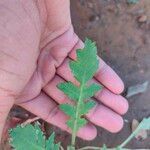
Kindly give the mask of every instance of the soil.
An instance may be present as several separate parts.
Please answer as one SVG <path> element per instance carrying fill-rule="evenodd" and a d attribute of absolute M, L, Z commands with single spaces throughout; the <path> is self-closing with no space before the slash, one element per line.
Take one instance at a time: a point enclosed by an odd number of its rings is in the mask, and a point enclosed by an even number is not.
<path fill-rule="evenodd" d="M 99 56 L 105 60 L 121 77 L 126 85 L 126 89 L 131 86 L 142 83 L 146 81 L 150 81 L 150 19 L 150 0 L 140 0 L 135 4 L 129 5 L 126 0 L 71 0 L 71 6 L 72 18 L 75 29 L 81 39 L 85 40 L 85 36 L 97 42 Z M 135 95 L 128 99 L 130 107 L 128 113 L 124 116 L 125 124 L 123 129 L 119 133 L 115 134 L 110 133 L 105 130 L 101 128 L 98 128 L 98 135 L 96 139 L 90 142 L 84 141 L 80 139 L 77 140 L 77 147 L 81 147 L 89 145 L 96 146 L 101 146 L 105 143 L 109 147 L 113 147 L 119 144 L 131 134 L 131 124 L 133 119 L 141 120 L 145 117 L 150 117 L 150 85 L 146 92 L 142 94 Z M 48 132 L 54 130 L 56 131 L 57 139 L 61 141 L 65 147 L 69 143 L 70 139 L 70 135 L 66 133 L 55 127 L 49 126 L 47 124 L 46 128 Z M 150 149 L 150 136 L 144 140 L 140 140 L 134 139 L 128 144 L 128 148 L 145 148 Z M 14 108 L 11 114 L 20 112 L 22 110 Z M 26 118 L 28 114 L 25 112 L 21 114 Z M 6 147 L 2 149 L 10 149 Z"/>

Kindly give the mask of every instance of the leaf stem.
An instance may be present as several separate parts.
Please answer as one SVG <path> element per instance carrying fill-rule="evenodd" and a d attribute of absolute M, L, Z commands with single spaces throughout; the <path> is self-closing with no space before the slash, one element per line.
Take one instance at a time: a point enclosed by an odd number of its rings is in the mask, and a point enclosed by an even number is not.
<path fill-rule="evenodd" d="M 128 144 L 132 139 L 132 138 L 136 137 L 134 136 L 138 134 L 137 133 L 141 130 L 141 126 L 139 124 L 139 128 L 138 126 L 137 129 L 124 141 L 120 146 L 119 144 L 119 148 L 122 148 Z"/>
<path fill-rule="evenodd" d="M 84 147 L 76 150 L 89 150 L 87 149 L 93 150 L 91 149 L 96 150 L 101 150 L 101 148 L 92 146 L 88 146 Z"/>
<path fill-rule="evenodd" d="M 88 146 L 84 147 L 76 150 L 103 150 L 103 148 L 101 147 Z M 107 148 L 107 150 L 115 150 L 115 148 Z M 128 149 L 123 149 L 126 150 Z"/>
<path fill-rule="evenodd" d="M 79 99 L 77 103 L 77 106 L 75 119 L 74 126 L 72 134 L 71 145 L 71 147 L 74 147 L 75 145 L 76 136 L 77 132 L 76 134 L 77 130 L 77 123 L 79 116 L 80 118 L 79 114 L 80 108 L 80 104 L 82 100 L 82 94 L 85 82 L 84 84 L 84 81 L 82 81 L 80 88 L 80 94 Z"/>
<path fill-rule="evenodd" d="M 64 149 L 60 144 L 60 150 L 64 150 Z"/>

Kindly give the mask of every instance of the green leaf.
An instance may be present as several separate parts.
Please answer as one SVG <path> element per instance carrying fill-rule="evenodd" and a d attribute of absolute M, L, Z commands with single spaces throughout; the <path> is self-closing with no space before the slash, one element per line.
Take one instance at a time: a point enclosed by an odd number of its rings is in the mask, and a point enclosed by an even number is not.
<path fill-rule="evenodd" d="M 88 39 L 86 39 L 85 43 L 85 47 L 81 50 L 77 50 L 77 60 L 75 61 L 71 61 L 70 66 L 71 69 L 76 79 L 81 83 L 85 83 L 91 79 L 94 75 L 98 68 L 98 62 L 99 64 L 97 57 L 97 49 L 95 45 L 95 43 Z"/>
<path fill-rule="evenodd" d="M 66 82 L 58 84 L 58 88 L 64 92 L 70 99 L 75 100 L 77 101 L 79 98 L 79 92 L 80 94 L 79 88 L 72 83 L 70 82 Z"/>
<path fill-rule="evenodd" d="M 50 148 L 51 144 L 54 147 L 53 150 L 59 150 L 60 146 L 60 144 L 55 144 L 54 141 L 54 132 L 47 141 L 44 135 L 44 134 L 37 123 L 34 126 L 30 124 L 29 124 L 24 127 L 23 127 L 20 125 L 15 128 L 10 130 L 9 135 L 10 133 L 10 143 L 12 147 L 16 150 L 27 150 L 25 149 L 32 150 L 50 150 L 51 146 Z"/>
<path fill-rule="evenodd" d="M 87 99 L 93 96 L 95 96 L 93 95 L 101 89 L 101 86 L 97 84 L 93 84 L 88 87 L 85 87 L 83 91 L 83 99 Z"/>
<path fill-rule="evenodd" d="M 95 45 L 95 43 L 88 39 L 86 39 L 85 43 L 85 47 L 82 49 L 77 50 L 77 58 L 75 61 L 71 61 L 69 65 L 72 72 L 74 76 L 80 84 L 79 86 L 74 85 L 73 83 L 69 82 L 62 83 L 58 85 L 58 88 L 62 91 L 73 101 L 74 101 L 73 105 L 69 104 L 64 104 L 60 105 L 60 109 L 69 116 L 70 116 L 69 120 L 67 122 L 68 127 L 72 129 L 72 144 L 73 142 L 74 144 L 77 131 L 87 123 L 86 119 L 84 117 L 89 111 L 89 110 L 95 106 L 95 102 L 93 101 L 88 101 L 95 93 L 101 89 L 101 86 L 97 84 L 92 84 L 88 86 L 88 81 L 92 79 L 98 68 L 99 60 L 98 62 L 97 55 L 97 49 Z"/>
<path fill-rule="evenodd" d="M 66 122 L 66 123 L 69 128 L 73 130 L 74 126 L 74 121 L 76 120 L 72 118 L 70 119 Z"/>
<path fill-rule="evenodd" d="M 64 112 L 69 116 L 73 117 L 74 118 L 75 117 L 75 113 L 76 111 L 74 106 L 67 104 L 62 104 L 59 106 L 62 111 L 66 111 Z"/>
<path fill-rule="evenodd" d="M 85 103 L 85 113 L 86 115 L 89 111 L 90 110 L 96 105 L 96 102 L 92 100 Z"/>
<path fill-rule="evenodd" d="M 87 120 L 83 118 L 79 118 L 81 119 L 78 119 L 77 123 L 77 127 L 76 132 L 82 127 L 87 124 Z"/>
<path fill-rule="evenodd" d="M 96 104 L 96 102 L 92 100 L 90 100 L 86 102 L 85 103 L 81 102 L 81 108 L 79 112 L 81 115 L 87 114 Z"/>
<path fill-rule="evenodd" d="M 87 122 L 86 119 L 82 118 L 79 118 L 76 123 L 77 126 L 75 131 L 77 132 L 79 129 L 85 125 L 86 125 Z M 73 130 L 74 129 L 75 121 L 74 119 L 71 119 L 67 121 L 67 123 L 68 127 L 69 127 Z"/>

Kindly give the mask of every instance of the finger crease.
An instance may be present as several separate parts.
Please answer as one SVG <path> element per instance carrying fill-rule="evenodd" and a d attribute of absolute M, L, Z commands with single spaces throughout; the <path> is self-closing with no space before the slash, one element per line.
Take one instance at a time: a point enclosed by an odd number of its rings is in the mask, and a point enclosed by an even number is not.
<path fill-rule="evenodd" d="M 58 114 L 59 110 L 60 109 L 56 106 L 51 110 L 50 110 L 47 116 L 44 120 L 47 122 L 48 122 L 49 118 L 51 120 L 52 119 Z"/>

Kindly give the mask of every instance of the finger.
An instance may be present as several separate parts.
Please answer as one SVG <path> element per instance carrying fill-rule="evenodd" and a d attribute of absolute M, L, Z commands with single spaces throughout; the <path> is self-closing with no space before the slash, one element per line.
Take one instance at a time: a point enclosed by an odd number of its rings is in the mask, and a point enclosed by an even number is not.
<path fill-rule="evenodd" d="M 53 80 L 48 83 L 43 89 L 43 91 L 47 94 L 59 104 L 68 103 L 70 103 L 71 100 L 68 98 L 69 97 L 65 95 L 62 91 L 58 89 L 57 85 L 65 81 L 65 80 L 60 77 L 56 75 Z"/>
<path fill-rule="evenodd" d="M 69 128 L 67 127 L 66 122 L 68 119 L 68 117 L 61 111 L 59 109 L 58 105 L 49 97 L 46 94 L 42 93 L 39 96 L 34 99 L 31 100 L 20 104 L 19 105 L 32 113 L 33 113 L 49 123 L 50 123 L 70 133 L 71 132 Z M 95 127 L 91 124 L 87 124 L 87 125 L 79 130 L 78 135 L 80 137 L 86 140 L 91 140 L 96 137 L 97 131 Z"/>
<path fill-rule="evenodd" d="M 123 92 L 124 88 L 124 84 L 120 78 L 114 71 L 111 67 L 110 67 L 99 57 L 98 56 L 99 62 L 99 67 L 96 74 L 95 73 L 95 78 L 100 82 L 106 87 L 113 92 L 117 94 L 121 94 L 119 93 Z M 70 56 L 71 59 L 76 59 L 76 49 L 82 48 L 84 47 L 84 43 L 81 41 L 79 41 L 76 45 L 71 52 L 69 56 Z"/>
<path fill-rule="evenodd" d="M 55 73 L 55 69 L 61 64 L 68 55 L 70 51 L 71 51 L 78 41 L 78 37 L 74 32 L 72 25 L 67 31 L 59 36 L 59 38 L 56 38 L 49 43 L 43 48 L 42 49 L 41 53 L 39 57 L 38 63 L 38 67 L 37 69 L 38 75 L 42 80 L 42 86 L 43 86 L 48 83 L 47 82 L 51 80 Z"/>
<path fill-rule="evenodd" d="M 46 45 L 43 49 L 43 52 L 44 50 L 46 54 L 47 53 L 49 52 L 49 54 L 53 59 L 56 67 L 58 67 L 64 60 L 65 59 L 76 44 L 76 42 L 77 44 L 79 39 L 78 37 L 74 32 L 74 30 L 72 26 L 70 26 L 70 27 L 67 31 L 59 36 L 59 39 L 58 37 L 53 40 L 48 40 L 51 41 L 51 42 Z"/>
<path fill-rule="evenodd" d="M 4 97 L 6 96 L 0 96 L 0 142 L 1 144 L 1 139 L 3 130 L 5 123 L 7 117 L 10 110 L 14 103 L 14 98 L 9 96 Z"/>
<path fill-rule="evenodd" d="M 70 81 L 77 85 L 79 85 L 79 83 L 75 78 L 73 75 L 73 74 L 69 66 L 70 59 L 67 58 L 67 60 L 66 58 L 62 65 L 58 68 L 57 69 L 57 74 L 61 77 L 65 79 L 66 81 Z"/>
<path fill-rule="evenodd" d="M 117 114 L 104 106 L 98 105 L 97 103 L 97 106 L 93 114 L 92 112 L 87 116 L 89 116 L 88 118 L 91 122 L 108 130 L 111 132 L 115 132 L 119 131 L 122 127 L 123 123 L 121 122 L 123 122 L 121 117 Z M 61 91 L 57 88 L 57 85 L 62 82 L 64 82 L 64 80 L 58 76 L 56 76 L 49 84 L 44 87 L 44 91 L 51 97 L 57 101 L 55 102 L 58 102 L 60 104 L 64 103 L 68 103 L 70 101 L 68 97 Z M 113 125 L 111 126 L 109 126 L 105 124 L 108 120 L 107 121 L 107 116 L 109 120 Z M 104 112 L 100 111 L 102 110 L 97 110 L 97 108 L 104 110 Z M 102 112 L 102 116 L 100 113 L 98 112 Z M 106 118 L 104 120 L 104 114 Z M 93 117 L 94 115 L 95 119 Z M 92 113 L 93 115 L 90 114 Z M 111 116 L 112 114 L 112 118 Z"/>
<path fill-rule="evenodd" d="M 69 57 L 74 60 L 76 59 L 76 50 L 79 49 L 83 49 L 84 47 L 84 43 L 79 39 L 75 46 L 74 46 L 72 50 L 69 54 Z"/>
<path fill-rule="evenodd" d="M 95 94 L 95 98 L 99 101 L 101 102 L 106 106 L 110 108 L 121 115 L 123 115 L 127 112 L 129 105 L 128 107 L 128 102 L 123 96 L 119 95 L 117 95 L 109 91 L 108 89 L 104 88 L 100 91 L 99 91 Z"/>
<path fill-rule="evenodd" d="M 120 78 L 111 67 L 106 64 L 100 57 L 99 60 L 99 67 L 95 75 L 95 78 L 106 87 L 111 91 L 116 94 L 119 94 L 123 92 L 124 88 L 124 84 Z"/>
<path fill-rule="evenodd" d="M 123 121 L 122 117 L 108 108 L 102 105 L 97 104 L 86 116 L 88 119 L 89 120 L 94 124 L 103 128 L 113 133 L 119 132 L 122 129 L 123 125 Z"/>
<path fill-rule="evenodd" d="M 110 108 L 116 112 L 121 115 L 123 115 L 127 112 L 128 108 L 129 107 L 128 102 L 123 96 L 116 94 L 112 93 L 111 91 L 104 87 L 102 87 L 102 89 L 97 92 L 96 93 L 94 96 L 96 100 L 100 101 L 102 103 L 106 106 Z M 95 79 L 94 78 L 88 83 L 90 84 L 94 83 L 99 84 L 99 82 Z"/>
<path fill-rule="evenodd" d="M 128 104 L 127 100 L 123 97 L 119 95 L 117 95 L 111 92 L 105 88 L 103 88 L 103 89 L 97 92 L 94 97 L 99 101 L 101 102 L 105 105 L 121 115 L 126 113 L 128 109 Z M 65 80 L 58 76 L 54 76 L 56 77 L 48 84 L 44 87 L 45 92 L 60 104 L 65 103 L 69 103 L 71 102 L 69 98 L 61 91 L 57 88 L 57 85 L 60 83 L 65 82 Z M 94 82 L 98 84 L 96 80 L 91 81 Z"/>

